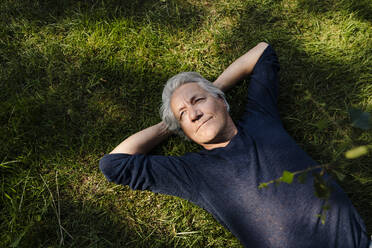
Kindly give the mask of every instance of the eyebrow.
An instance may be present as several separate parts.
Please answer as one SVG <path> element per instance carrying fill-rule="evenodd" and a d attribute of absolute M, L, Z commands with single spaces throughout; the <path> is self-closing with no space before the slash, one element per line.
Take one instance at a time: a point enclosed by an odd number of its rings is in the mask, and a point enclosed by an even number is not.
<path fill-rule="evenodd" d="M 200 95 L 201 94 L 197 93 L 195 94 L 191 97 L 189 101 L 192 103 L 195 99 L 196 98 L 200 96 Z M 178 109 L 178 116 L 179 114 L 178 118 L 179 120 L 181 115 L 180 112 L 181 110 L 185 108 L 183 105 L 182 107 Z"/>

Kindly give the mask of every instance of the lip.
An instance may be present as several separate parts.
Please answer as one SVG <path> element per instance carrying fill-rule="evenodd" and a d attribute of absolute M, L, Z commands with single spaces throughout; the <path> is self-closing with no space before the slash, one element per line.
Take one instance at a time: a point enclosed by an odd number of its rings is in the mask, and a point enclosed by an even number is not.
<path fill-rule="evenodd" d="M 211 117 L 210 117 L 203 122 L 201 123 L 203 124 L 199 125 L 196 131 L 197 133 L 199 129 L 201 126 L 202 126 L 211 119 L 213 118 Z"/>

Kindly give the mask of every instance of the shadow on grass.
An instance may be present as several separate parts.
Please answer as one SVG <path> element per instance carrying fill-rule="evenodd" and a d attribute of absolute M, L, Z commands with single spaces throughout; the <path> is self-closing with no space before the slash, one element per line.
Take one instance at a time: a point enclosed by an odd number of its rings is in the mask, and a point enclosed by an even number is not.
<path fill-rule="evenodd" d="M 153 106 L 153 102 L 160 102 L 161 85 L 148 84 L 144 81 L 136 79 L 135 74 L 122 71 L 119 75 L 115 72 L 103 71 L 95 73 L 98 77 L 93 81 L 98 85 L 90 87 L 84 79 L 71 84 L 62 79 L 55 87 L 22 90 L 22 93 L 10 100 L 8 105 L 3 105 L 1 117 L 8 122 L 7 130 L 3 130 L 3 137 L 8 137 L 6 146 L 1 150 L 0 155 L 7 160 L 17 159 L 18 154 L 29 154 L 29 161 L 50 160 L 56 156 L 73 155 L 83 156 L 92 153 L 100 153 L 108 151 L 107 144 L 115 145 L 125 137 L 131 134 L 129 130 L 138 130 L 150 124 L 154 124 L 160 120 L 158 112 Z M 153 72 L 152 77 L 162 78 L 164 83 L 167 77 L 160 75 L 156 76 Z M 99 76 L 102 72 L 106 81 L 102 83 Z M 120 78 L 125 78 L 124 82 Z"/>
<path fill-rule="evenodd" d="M 150 71 L 137 66 L 138 72 L 133 68 L 129 71 L 124 69 L 124 62 L 108 67 L 102 68 L 109 61 L 102 61 L 93 53 L 82 59 L 82 63 L 77 65 L 56 45 L 46 43 L 41 45 L 48 55 L 37 50 L 27 55 L 15 45 L 20 40 L 15 37 L 21 34 L 13 31 L 22 28 L 36 30 L 47 25 L 52 26 L 61 22 L 71 22 L 89 20 L 93 22 L 108 21 L 123 18 L 130 18 L 139 23 L 149 23 L 173 30 L 195 30 L 203 20 L 204 10 L 185 1 L 161 1 L 153 0 L 131 1 L 50 1 L 6 1 L 0 4 L 4 24 L 11 21 L 13 28 L 7 35 L 14 37 L 14 42 L 5 43 L 3 58 L 4 70 L 11 80 L 4 79 L 5 83 L 1 88 L 0 99 L 6 101 L 1 110 L 1 120 L 8 123 L 8 130 L 4 130 L 4 137 L 9 137 L 8 144 L 0 153 L 0 158 L 15 159 L 20 154 L 31 154 L 31 160 L 51 157 L 63 153 L 75 153 L 79 151 L 94 152 L 107 150 L 106 144 L 115 143 L 129 134 L 127 130 L 142 128 L 137 124 L 142 122 L 144 127 L 159 120 L 157 110 L 152 107 L 154 102 L 160 102 L 162 84 L 157 84 L 153 81 L 164 82 L 170 77 L 166 73 Z M 116 133 L 121 133 L 123 137 L 116 137 Z M 109 104 L 115 106 L 108 109 Z"/>
<path fill-rule="evenodd" d="M 32 23 L 36 24 L 40 27 L 44 25 L 53 24 L 65 21 L 74 23 L 74 19 L 85 17 L 91 20 L 102 21 L 114 20 L 120 18 L 132 18 L 136 21 L 141 22 L 157 23 L 161 25 L 168 26 L 174 29 L 196 29 L 202 20 L 204 13 L 203 9 L 184 1 L 174 0 L 168 1 L 146 0 L 138 0 L 132 1 L 128 0 L 120 1 L 111 0 L 101 1 L 88 0 L 84 1 L 76 1 L 72 0 L 62 1 L 55 0 L 39 1 L 25 0 L 27 1 L 6 1 L 0 5 L 3 13 L 7 13 L 3 17 L 4 22 L 8 22 L 10 16 L 14 22 L 17 19 L 24 20 L 25 19 Z"/>
<path fill-rule="evenodd" d="M 122 218 L 122 215 L 116 213 L 115 209 L 105 209 L 89 203 L 85 201 L 84 203 L 64 198 L 60 205 L 61 213 L 60 217 L 61 225 L 59 223 L 53 208 L 51 206 L 48 212 L 43 215 L 40 220 L 35 220 L 32 226 L 20 241 L 20 247 L 44 247 L 53 246 L 57 244 L 63 244 L 63 247 L 158 247 L 174 247 L 173 243 L 167 244 L 158 241 L 166 239 L 160 235 L 158 230 L 142 230 L 138 228 L 138 224 L 132 223 L 131 227 L 129 221 Z M 150 233 L 150 235 L 144 236 Z"/>
<path fill-rule="evenodd" d="M 371 1 L 367 0 L 341 0 L 343 1 L 335 0 L 322 1 L 316 0 L 300 0 L 298 3 L 299 8 L 309 12 L 318 13 L 325 13 L 328 11 L 346 11 L 351 14 L 351 13 L 355 15 L 362 20 L 366 20 L 367 21 L 372 22 L 372 5 Z"/>

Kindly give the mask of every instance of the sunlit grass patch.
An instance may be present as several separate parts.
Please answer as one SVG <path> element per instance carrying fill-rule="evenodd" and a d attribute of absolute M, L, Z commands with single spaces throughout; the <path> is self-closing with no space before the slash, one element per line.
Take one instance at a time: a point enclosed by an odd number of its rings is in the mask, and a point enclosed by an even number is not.
<path fill-rule="evenodd" d="M 109 183 L 98 169 L 99 158 L 111 150 L 121 141 L 133 133 L 158 122 L 162 87 L 169 77 L 181 71 L 197 71 L 212 81 L 235 59 L 262 40 L 268 42 L 277 50 L 281 66 L 279 109 L 285 127 L 301 146 L 316 160 L 325 163 L 340 157 L 351 147 L 372 143 L 372 133 L 351 126 L 348 108 L 353 106 L 372 113 L 372 75 L 372 44 L 371 9 L 368 1 L 306 1 L 302 0 L 262 1 L 221 0 L 217 1 L 174 0 L 124 1 L 10 1 L 6 0 L 0 3 L 0 152 L 1 195 L 0 246 L 38 247 L 63 245 L 73 247 L 241 247 L 238 241 L 206 212 L 192 204 L 174 197 L 136 191 Z M 370 234 L 372 229 L 371 153 L 355 160 L 340 162 L 340 168 L 347 176 L 341 184 L 364 219 Z M 177 155 L 198 150 L 198 146 L 177 137 L 172 137 L 152 152 L 156 154 Z M 244 107 L 247 80 L 227 94 L 233 118 L 237 121 Z"/>

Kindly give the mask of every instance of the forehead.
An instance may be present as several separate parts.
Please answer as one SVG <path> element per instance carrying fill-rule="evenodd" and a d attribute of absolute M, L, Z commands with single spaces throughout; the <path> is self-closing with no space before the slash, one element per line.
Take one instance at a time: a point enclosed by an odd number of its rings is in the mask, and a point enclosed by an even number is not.
<path fill-rule="evenodd" d="M 173 97 L 182 96 L 188 96 L 192 97 L 194 94 L 199 93 L 206 93 L 208 92 L 201 87 L 200 87 L 198 83 L 192 82 L 191 83 L 187 83 L 182 85 L 175 90 L 172 95 L 172 99 Z"/>
<path fill-rule="evenodd" d="M 172 95 L 171 100 L 171 104 L 172 108 L 175 107 L 180 107 L 177 105 L 183 105 L 181 104 L 185 101 L 190 101 L 192 97 L 202 94 L 203 95 L 208 93 L 208 92 L 199 86 L 198 83 L 192 82 L 191 83 L 187 83 L 182 85 L 175 90 Z"/>

